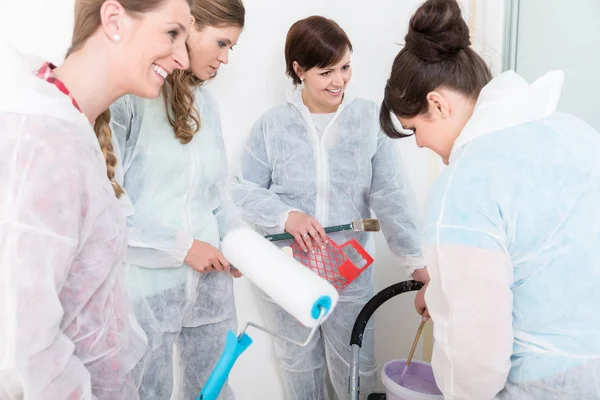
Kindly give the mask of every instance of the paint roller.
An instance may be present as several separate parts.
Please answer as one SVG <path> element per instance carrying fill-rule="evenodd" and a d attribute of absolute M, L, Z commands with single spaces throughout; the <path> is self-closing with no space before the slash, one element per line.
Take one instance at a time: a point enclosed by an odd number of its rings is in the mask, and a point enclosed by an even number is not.
<path fill-rule="evenodd" d="M 305 342 L 301 343 L 279 335 L 249 321 L 237 337 L 233 331 L 228 332 L 224 351 L 197 400 L 216 400 L 236 360 L 252 344 L 252 340 L 245 332 L 251 326 L 284 340 L 304 347 L 309 343 L 319 327 L 331 313 L 338 301 L 338 292 L 334 286 L 291 257 L 265 238 L 248 227 L 241 227 L 229 232 L 222 241 L 221 250 L 224 256 L 252 282 L 274 301 L 306 327 L 312 328 Z"/>

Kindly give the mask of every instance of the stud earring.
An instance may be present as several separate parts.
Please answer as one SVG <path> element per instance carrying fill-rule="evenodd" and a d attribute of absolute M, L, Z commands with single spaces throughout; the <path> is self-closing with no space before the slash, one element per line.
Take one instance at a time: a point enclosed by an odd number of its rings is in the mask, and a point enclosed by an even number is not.
<path fill-rule="evenodd" d="M 121 38 L 119 34 L 115 34 L 112 38 L 113 41 L 117 43 L 121 40 Z"/>

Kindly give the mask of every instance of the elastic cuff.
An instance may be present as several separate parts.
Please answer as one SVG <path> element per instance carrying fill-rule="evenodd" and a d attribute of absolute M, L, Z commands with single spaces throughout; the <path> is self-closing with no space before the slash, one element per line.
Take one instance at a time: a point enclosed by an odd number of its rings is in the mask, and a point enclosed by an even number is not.
<path fill-rule="evenodd" d="M 174 251 L 182 251 L 178 254 L 174 254 L 175 258 L 183 264 L 184 264 L 186 258 L 188 253 L 192 247 L 194 240 L 192 236 L 182 231 L 179 232 L 177 243 L 178 245 L 181 244 L 181 246 L 177 246 L 178 248 Z"/>
<path fill-rule="evenodd" d="M 412 278 L 413 273 L 417 270 L 426 268 L 426 266 L 423 259 L 414 257 L 403 257 L 398 260 L 398 265 L 403 268 L 404 268 L 408 275 L 408 277 Z"/>
<path fill-rule="evenodd" d="M 291 209 L 287 210 L 281 214 L 279 221 L 279 233 L 281 233 L 285 232 L 285 226 L 290 213 L 295 211 L 297 212 L 301 212 L 303 211 L 293 208 L 289 208 Z"/>

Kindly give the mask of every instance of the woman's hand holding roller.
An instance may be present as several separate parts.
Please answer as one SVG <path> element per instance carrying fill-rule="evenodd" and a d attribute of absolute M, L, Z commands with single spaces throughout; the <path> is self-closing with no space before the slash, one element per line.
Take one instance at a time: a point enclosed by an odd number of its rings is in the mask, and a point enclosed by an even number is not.
<path fill-rule="evenodd" d="M 319 222 L 311 216 L 297 211 L 294 211 L 289 213 L 285 226 L 285 230 L 294 237 L 296 241 L 305 252 L 309 251 L 313 251 L 313 239 L 318 247 L 324 247 L 324 245 L 328 240 L 327 236 L 323 228 Z"/>
<path fill-rule="evenodd" d="M 194 240 L 192 246 L 186 256 L 184 261 L 198 272 L 205 273 L 213 271 L 217 271 L 221 272 L 230 270 L 229 262 L 218 249 L 208 243 L 196 240 Z"/>

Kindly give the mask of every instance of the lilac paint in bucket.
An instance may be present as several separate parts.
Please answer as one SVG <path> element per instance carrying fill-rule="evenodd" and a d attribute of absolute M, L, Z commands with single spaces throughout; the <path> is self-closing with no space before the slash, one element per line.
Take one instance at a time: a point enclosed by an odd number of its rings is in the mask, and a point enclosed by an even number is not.
<path fill-rule="evenodd" d="M 431 365 L 427 363 L 413 360 L 405 372 L 402 385 L 399 384 L 403 371 L 406 366 L 406 359 L 402 360 L 392 360 L 384 365 L 382 373 L 382 380 L 386 390 L 387 400 L 432 400 L 443 399 L 443 395 L 437 386 L 435 382 Z"/>

